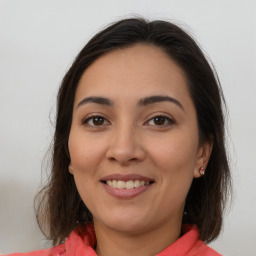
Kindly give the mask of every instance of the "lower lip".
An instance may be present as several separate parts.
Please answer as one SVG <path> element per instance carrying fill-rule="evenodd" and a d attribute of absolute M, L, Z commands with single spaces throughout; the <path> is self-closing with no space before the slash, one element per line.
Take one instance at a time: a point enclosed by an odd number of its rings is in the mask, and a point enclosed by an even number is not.
<path fill-rule="evenodd" d="M 103 184 L 107 192 L 112 196 L 119 198 L 127 199 L 132 198 L 139 195 L 144 192 L 151 188 L 152 184 L 146 185 L 147 186 L 142 186 L 137 188 L 129 189 L 120 189 L 112 187 L 106 184 Z"/>

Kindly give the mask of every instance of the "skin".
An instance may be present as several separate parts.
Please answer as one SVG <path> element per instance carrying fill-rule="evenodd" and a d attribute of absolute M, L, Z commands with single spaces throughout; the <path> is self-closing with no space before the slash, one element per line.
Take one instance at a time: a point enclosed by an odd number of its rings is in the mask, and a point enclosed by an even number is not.
<path fill-rule="evenodd" d="M 97 243 L 96 252 L 100 255 L 155 255 L 178 239 L 180 235 L 185 200 L 193 178 L 200 178 L 199 169 L 202 166 L 206 167 L 211 151 L 212 146 L 210 142 L 199 143 L 198 128 L 195 108 L 188 91 L 186 78 L 182 69 L 160 49 L 154 46 L 139 44 L 131 47 L 110 52 L 96 60 L 84 73 L 79 83 L 75 97 L 72 123 L 69 140 L 69 148 L 71 159 L 69 171 L 73 174 L 78 191 L 84 203 L 93 214 Z M 101 181 L 103 177 L 114 173 L 127 174 L 135 173 L 148 177 L 154 181 L 149 189 L 135 197 L 127 199 L 117 198 L 109 194 Z M 141 106 L 137 105 L 141 99 L 155 95 L 168 96 L 179 102 L 164 101 Z M 110 106 L 90 102 L 80 103 L 84 98 L 99 96 L 110 100 L 114 103 Z M 93 115 L 102 117 L 97 123 L 95 119 L 87 119 Z M 164 115 L 160 122 L 155 117 Z"/>

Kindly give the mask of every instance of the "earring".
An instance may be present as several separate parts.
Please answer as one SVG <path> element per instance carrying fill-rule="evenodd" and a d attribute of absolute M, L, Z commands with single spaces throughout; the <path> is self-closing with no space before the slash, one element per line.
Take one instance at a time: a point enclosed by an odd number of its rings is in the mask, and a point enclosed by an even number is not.
<path fill-rule="evenodd" d="M 199 170 L 200 175 L 203 176 L 205 173 L 204 167 L 202 165 Z"/>

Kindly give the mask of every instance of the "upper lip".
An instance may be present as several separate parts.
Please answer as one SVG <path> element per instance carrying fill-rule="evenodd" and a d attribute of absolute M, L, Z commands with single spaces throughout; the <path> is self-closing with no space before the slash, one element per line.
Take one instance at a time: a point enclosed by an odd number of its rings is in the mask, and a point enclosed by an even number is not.
<path fill-rule="evenodd" d="M 148 181 L 152 181 L 154 180 L 148 177 L 137 174 L 120 174 L 116 173 L 118 174 L 113 174 L 105 176 L 101 179 L 101 181 L 114 180 L 126 181 L 133 180 Z"/>

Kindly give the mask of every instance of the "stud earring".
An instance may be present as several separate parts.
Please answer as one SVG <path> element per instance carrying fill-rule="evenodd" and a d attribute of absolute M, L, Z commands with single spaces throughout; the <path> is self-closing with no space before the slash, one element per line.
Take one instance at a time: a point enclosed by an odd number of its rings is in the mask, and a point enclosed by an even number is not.
<path fill-rule="evenodd" d="M 204 167 L 202 165 L 199 170 L 200 175 L 203 176 L 205 173 Z"/>

